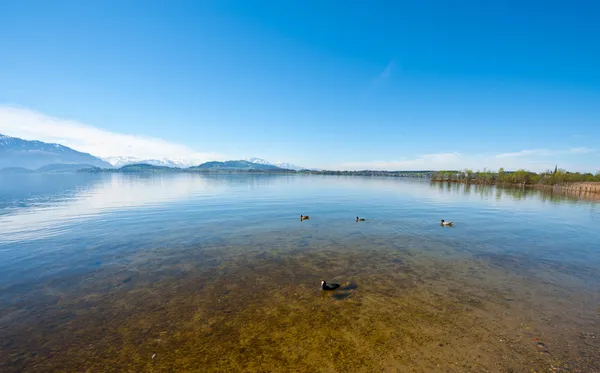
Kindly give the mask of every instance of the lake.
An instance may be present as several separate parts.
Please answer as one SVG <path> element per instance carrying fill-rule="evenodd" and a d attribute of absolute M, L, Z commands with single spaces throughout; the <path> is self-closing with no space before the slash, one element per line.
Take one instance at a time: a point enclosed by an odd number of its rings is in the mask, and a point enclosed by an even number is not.
<path fill-rule="evenodd" d="M 197 174 L 139 175 L 107 174 L 33 175 L 0 176 L 0 369 L 4 372 L 270 372 L 600 372 L 600 204 L 531 190 L 430 183 L 416 179 L 293 175 Z M 323 292 L 318 288 L 321 279 L 343 285 L 335 292 Z M 440 227 L 440 218 L 456 223 L 453 227 Z M 300 214 L 311 216 L 300 222 Z M 355 222 L 356 215 L 367 221 Z"/>

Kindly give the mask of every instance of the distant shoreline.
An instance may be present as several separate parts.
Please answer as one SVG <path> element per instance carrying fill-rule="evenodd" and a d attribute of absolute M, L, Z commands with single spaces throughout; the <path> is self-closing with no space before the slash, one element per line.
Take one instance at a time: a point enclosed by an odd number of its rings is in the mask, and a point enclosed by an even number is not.
<path fill-rule="evenodd" d="M 92 174 L 105 173 L 140 174 L 175 173 L 228 174 L 258 174 L 309 175 L 354 176 L 387 177 L 403 177 L 429 180 L 433 182 L 481 185 L 492 185 L 504 187 L 531 188 L 566 192 L 570 194 L 583 193 L 593 193 L 600 194 L 600 174 L 570 172 L 556 168 L 554 171 L 547 171 L 539 174 L 523 170 L 513 171 L 505 171 L 501 168 L 497 173 L 486 170 L 479 172 L 474 172 L 470 170 L 458 171 L 433 171 L 429 170 L 409 171 L 389 171 L 367 170 L 348 171 L 314 170 L 305 169 L 301 170 L 285 169 L 273 166 L 259 166 L 243 161 L 229 161 L 227 162 L 211 162 L 198 166 L 183 168 L 145 164 L 132 164 L 117 168 L 111 168 L 89 167 L 89 165 L 64 164 L 49 165 L 36 170 L 31 170 L 19 167 L 4 168 L 0 170 L 0 174 L 16 174 L 49 173 L 53 174 L 68 173 L 88 173 Z M 239 167 L 240 164 L 249 168 Z"/>
<path fill-rule="evenodd" d="M 90 167 L 78 170 L 77 172 L 88 173 L 240 173 L 244 174 L 248 173 L 259 174 L 288 174 L 311 175 L 357 176 L 407 177 L 429 179 L 435 171 L 374 171 L 370 170 L 352 171 L 344 171 L 310 170 L 306 169 L 300 170 L 293 170 L 274 167 L 272 168 L 239 168 L 215 167 L 207 168 L 199 166 L 186 168 L 182 168 L 163 166 L 157 166 L 146 164 L 132 164 L 117 168 L 108 168 Z"/>
<path fill-rule="evenodd" d="M 238 174 L 296 174 L 296 171 L 275 170 L 271 171 L 265 170 L 231 170 L 223 169 L 199 170 L 179 169 L 173 168 L 167 171 L 163 170 L 154 170 L 132 171 L 123 171 L 119 169 L 83 169 L 76 171 L 79 173 L 93 173 L 91 174 L 105 173 L 138 174 L 161 173 L 177 173 L 202 174 L 215 173 Z"/>

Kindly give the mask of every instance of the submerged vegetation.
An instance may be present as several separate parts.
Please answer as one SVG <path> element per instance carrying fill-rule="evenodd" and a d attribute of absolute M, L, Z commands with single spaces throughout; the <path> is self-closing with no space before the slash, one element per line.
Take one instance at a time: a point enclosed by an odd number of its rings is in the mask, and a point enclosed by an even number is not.
<path fill-rule="evenodd" d="M 595 371 L 599 343 L 596 325 L 577 325 L 577 314 L 568 313 L 573 304 L 583 305 L 580 313 L 587 318 L 595 310 L 581 298 L 589 296 L 554 283 L 549 292 L 547 279 L 538 277 L 549 270 L 552 263 L 536 262 L 534 267 L 522 257 L 494 254 L 470 260 L 455 256 L 440 258 L 428 249 L 411 249 L 420 239 L 395 235 L 310 238 L 310 245 L 301 248 L 297 245 L 307 239 L 303 230 L 272 235 L 259 234 L 240 237 L 221 237 L 212 243 L 186 248 L 147 248 L 126 256 L 129 266 L 107 266 L 88 274 L 75 274 L 70 277 L 45 279 L 34 296 L 15 297 L 15 301 L 0 303 L 6 325 L 0 350 L 0 372 L 16 372 L 303 372 L 553 372 L 556 366 L 571 372 Z M 320 278 L 355 284 L 338 292 L 322 292 L 319 287 Z M 543 321 L 560 318 L 562 329 Z M 506 272 L 507 266 L 520 271 Z"/>

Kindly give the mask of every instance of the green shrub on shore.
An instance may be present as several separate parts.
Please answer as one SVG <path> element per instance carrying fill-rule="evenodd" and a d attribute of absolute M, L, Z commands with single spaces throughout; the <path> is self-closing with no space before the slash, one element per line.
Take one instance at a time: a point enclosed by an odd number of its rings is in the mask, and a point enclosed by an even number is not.
<path fill-rule="evenodd" d="M 514 171 L 505 171 L 502 167 L 496 173 L 486 169 L 482 171 L 474 172 L 468 169 L 461 171 L 442 171 L 436 172 L 431 175 L 431 179 L 435 181 L 447 181 L 471 183 L 484 184 L 499 184 L 503 183 L 510 184 L 528 184 L 555 185 L 578 182 L 600 182 L 600 170 L 596 174 L 588 173 L 571 172 L 557 168 L 540 173 L 531 172 L 521 169 Z"/>

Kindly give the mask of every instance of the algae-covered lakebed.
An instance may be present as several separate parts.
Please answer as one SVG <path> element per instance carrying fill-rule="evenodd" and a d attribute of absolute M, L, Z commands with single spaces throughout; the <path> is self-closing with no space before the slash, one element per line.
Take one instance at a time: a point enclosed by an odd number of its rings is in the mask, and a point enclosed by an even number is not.
<path fill-rule="evenodd" d="M 424 182 L 370 178 L 223 175 L 219 176 L 177 175 L 142 177 L 122 175 L 80 175 L 49 191 L 40 186 L 54 180 L 29 179 L 32 194 L 16 190 L 3 194 L 0 241 L 0 372 L 581 372 L 600 371 L 600 313 L 598 232 L 593 230 L 599 218 L 595 203 L 541 198 L 533 192 L 523 197 L 494 188 L 466 190 L 462 185 L 441 188 Z M 343 285 L 335 292 L 323 292 L 318 288 L 322 279 Z M 456 221 L 453 228 L 439 227 L 440 217 Z M 365 222 L 355 223 L 355 215 L 367 217 Z M 300 221 L 299 214 L 310 214 L 310 220 Z"/>

